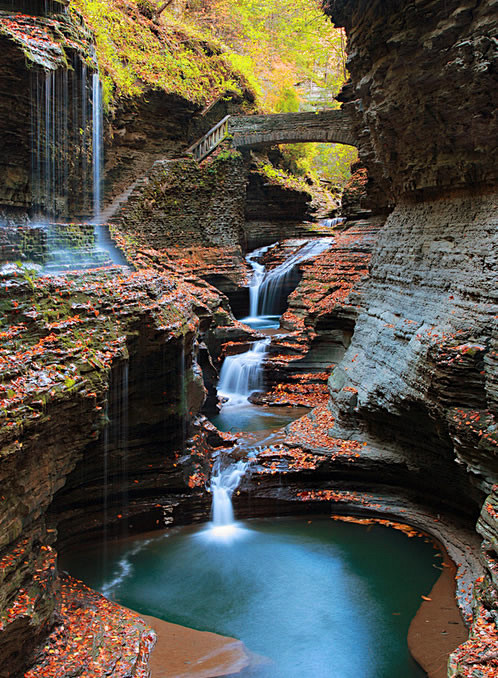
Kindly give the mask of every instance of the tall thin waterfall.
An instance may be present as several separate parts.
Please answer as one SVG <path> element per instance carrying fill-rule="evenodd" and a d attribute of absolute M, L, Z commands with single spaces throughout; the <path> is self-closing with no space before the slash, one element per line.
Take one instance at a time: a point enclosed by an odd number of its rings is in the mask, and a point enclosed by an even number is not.
<path fill-rule="evenodd" d="M 101 143 L 93 140 L 102 138 L 102 99 L 98 82 L 98 75 L 90 74 L 87 65 L 75 57 L 71 69 L 43 70 L 34 70 L 31 83 L 31 165 L 32 203 L 39 222 L 52 222 L 59 217 L 67 218 L 75 206 L 75 198 L 78 198 L 78 212 L 90 214 L 93 208 L 92 165 L 97 169 L 92 159 L 95 147 L 99 168 L 102 162 Z M 94 88 L 98 94 L 93 94 Z"/>
<path fill-rule="evenodd" d="M 129 497 L 129 418 L 129 363 L 127 359 L 123 364 L 120 379 L 120 385 L 118 419 L 116 423 L 117 427 L 118 447 L 121 458 L 121 502 L 126 514 L 128 513 Z M 125 521 L 123 532 L 127 533 L 127 521 Z"/>
<path fill-rule="evenodd" d="M 241 404 L 246 402 L 248 397 L 263 386 L 263 376 L 262 365 L 271 337 L 254 342 L 249 350 L 240 354 L 226 357 L 222 366 L 218 387 L 218 393 L 222 396 L 228 399 L 229 403 L 235 405 Z"/>
<path fill-rule="evenodd" d="M 109 508 L 111 504 L 119 506 L 117 512 L 126 517 L 129 500 L 128 486 L 129 482 L 129 466 L 128 459 L 129 437 L 129 360 L 123 360 L 111 370 L 110 375 L 106 412 L 108 422 L 103 434 L 103 501 L 104 523 L 104 540 L 106 536 L 106 528 Z M 128 524 L 124 520 L 123 525 Z"/>
<path fill-rule="evenodd" d="M 103 111 L 102 88 L 99 73 L 93 73 L 92 78 L 92 138 L 93 160 L 93 213 L 94 219 L 98 219 L 101 209 L 101 187 L 103 163 Z"/>
<path fill-rule="evenodd" d="M 31 163 L 32 168 L 31 181 L 34 221 L 44 232 L 42 239 L 44 250 L 39 255 L 48 274 L 56 272 L 114 264 L 127 265 L 126 260 L 116 247 L 101 217 L 104 151 L 103 137 L 104 119 L 102 88 L 99 74 L 75 55 L 71 69 L 33 70 L 31 84 L 31 138 L 32 142 Z M 66 223 L 83 222 L 83 227 L 79 230 L 85 234 L 85 239 L 73 236 L 78 228 L 67 228 Z"/>
<path fill-rule="evenodd" d="M 67 108 L 69 96 L 69 84 L 67 72 L 63 73 L 56 71 L 36 71 L 32 78 L 32 114 L 31 123 L 32 145 L 32 202 L 39 214 L 50 220 L 58 213 L 67 212 L 67 197 L 69 192 L 67 166 L 68 141 L 69 131 Z"/>

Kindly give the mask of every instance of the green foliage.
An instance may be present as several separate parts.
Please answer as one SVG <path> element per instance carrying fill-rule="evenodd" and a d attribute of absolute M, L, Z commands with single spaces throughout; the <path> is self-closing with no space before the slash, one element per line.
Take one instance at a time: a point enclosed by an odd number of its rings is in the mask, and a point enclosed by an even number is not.
<path fill-rule="evenodd" d="M 332 185 L 342 191 L 344 187 L 350 179 L 351 175 L 350 166 L 358 160 L 358 153 L 356 147 L 338 144 L 324 144 L 316 144 L 317 149 L 317 153 L 314 160 L 314 165 L 318 174 Z"/>
<path fill-rule="evenodd" d="M 281 89 L 280 94 L 275 106 L 277 114 L 278 113 L 298 112 L 300 107 L 300 101 L 299 96 L 295 88 L 290 86 L 286 86 Z"/>
<path fill-rule="evenodd" d="M 226 44 L 231 63 L 242 72 L 258 94 L 258 104 L 263 111 L 281 113 L 320 108 L 337 108 L 340 104 L 334 99 L 345 81 L 345 38 L 341 29 L 336 29 L 324 14 L 319 0 L 202 0 L 189 3 L 189 17 L 192 22 L 203 27 Z M 282 169 L 276 169 L 273 175 L 268 166 L 263 170 L 268 178 L 289 184 L 291 174 L 298 178 L 311 177 L 315 183 L 323 181 L 332 186 L 337 195 L 350 177 L 349 165 L 356 159 L 356 150 L 345 146 L 313 143 L 281 146 L 284 161 Z"/>
<path fill-rule="evenodd" d="M 261 99 L 262 93 L 262 87 L 256 75 L 256 68 L 251 56 L 242 54 L 238 54 L 234 52 L 228 52 L 224 55 L 236 72 L 242 74 L 250 90 L 252 90 L 258 99 Z"/>
<path fill-rule="evenodd" d="M 274 165 L 269 162 L 261 161 L 257 163 L 257 170 L 267 178 L 270 183 L 294 190 L 309 192 L 310 186 L 303 178 L 297 177 L 284 169 L 275 167 Z"/>
<path fill-rule="evenodd" d="M 189 4 L 191 20 L 209 30 L 226 44 L 229 50 L 250 59 L 254 74 L 260 85 L 260 105 L 268 112 L 294 111 L 303 108 L 330 106 L 345 78 L 344 60 L 345 56 L 343 32 L 334 27 L 324 14 L 319 0 L 206 0 Z"/>
<path fill-rule="evenodd" d="M 283 167 L 296 176 L 304 176 L 308 175 L 312 176 L 314 180 L 319 180 L 315 170 L 314 163 L 315 159 L 318 153 L 318 144 L 314 143 L 301 143 L 297 144 L 289 144 L 279 146 L 283 156 Z"/>
<path fill-rule="evenodd" d="M 316 183 L 325 182 L 330 185 L 334 193 L 341 192 L 351 177 L 350 165 L 357 161 L 357 152 L 356 148 L 339 144 L 313 143 L 303 143 L 301 144 L 291 144 L 279 146 L 283 156 L 283 167 L 294 175 L 311 177 Z"/>
<path fill-rule="evenodd" d="M 109 104 L 114 96 L 137 96 L 148 88 L 162 89 L 167 92 L 177 94 L 196 103 L 203 104 L 214 100 L 228 91 L 240 93 L 245 86 L 218 44 L 196 28 L 178 21 L 165 13 L 159 20 L 151 19 L 151 7 L 158 8 L 158 3 L 154 0 L 136 0 L 71 0 L 71 11 L 80 13 L 95 35 L 97 53 L 103 84 L 105 101 Z"/>

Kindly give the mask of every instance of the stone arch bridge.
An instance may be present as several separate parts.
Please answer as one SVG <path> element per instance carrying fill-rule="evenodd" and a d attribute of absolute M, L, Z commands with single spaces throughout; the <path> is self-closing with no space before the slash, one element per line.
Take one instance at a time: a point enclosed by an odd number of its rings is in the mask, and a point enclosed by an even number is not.
<path fill-rule="evenodd" d="M 231 136 L 234 148 L 263 148 L 277 144 L 308 142 L 321 142 L 336 143 L 355 146 L 357 145 L 350 116 L 342 109 L 312 112 L 238 116 L 227 116 L 216 125 L 201 139 L 188 149 L 199 161 L 211 153 L 227 136 Z"/>

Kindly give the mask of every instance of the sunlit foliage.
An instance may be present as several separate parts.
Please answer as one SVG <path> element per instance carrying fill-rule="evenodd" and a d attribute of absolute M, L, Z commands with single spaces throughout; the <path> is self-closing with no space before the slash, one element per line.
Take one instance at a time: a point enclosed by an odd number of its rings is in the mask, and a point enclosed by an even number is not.
<path fill-rule="evenodd" d="M 317 107 L 338 107 L 334 99 L 345 79 L 345 45 L 342 31 L 335 28 L 323 13 L 319 0 L 199 0 L 189 3 L 189 15 L 192 20 L 210 30 L 216 35 L 237 55 L 245 57 L 245 71 L 253 73 L 259 83 L 260 103 L 264 109 L 270 112 L 288 112 Z"/>
<path fill-rule="evenodd" d="M 160 6 L 159 2 L 139 0 L 71 0 L 71 9 L 74 14 L 79 12 L 95 35 L 97 57 L 99 62 L 104 89 L 105 100 L 108 104 L 114 96 L 136 96 L 151 87 L 173 93 L 200 104 L 208 103 L 230 91 L 240 93 L 245 85 L 218 44 L 189 23 L 182 22 L 164 13 L 158 16 L 154 15 L 154 9 Z"/>

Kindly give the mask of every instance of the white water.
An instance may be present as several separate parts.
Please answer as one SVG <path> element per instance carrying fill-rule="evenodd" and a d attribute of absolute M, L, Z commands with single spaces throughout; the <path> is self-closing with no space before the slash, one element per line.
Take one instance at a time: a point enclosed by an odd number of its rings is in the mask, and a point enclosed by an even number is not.
<path fill-rule="evenodd" d="M 247 260 L 253 268 L 253 277 L 250 292 L 250 319 L 256 324 L 262 320 L 262 316 L 280 310 L 280 295 L 286 292 L 286 280 L 294 271 L 296 265 L 323 252 L 331 246 L 333 238 L 323 238 L 303 242 L 297 252 L 293 252 L 281 265 L 269 272 L 265 272 L 265 266 L 257 261 L 271 246 L 261 248 L 248 255 Z M 263 363 L 271 337 L 267 337 L 253 343 L 247 352 L 226 357 L 221 370 L 218 386 L 218 393 L 228 401 L 223 407 L 247 408 L 249 395 L 263 387 Z M 219 459 L 213 470 L 210 487 L 212 494 L 212 521 L 206 531 L 200 533 L 209 540 L 228 543 L 239 537 L 249 534 L 248 530 L 238 525 L 234 520 L 232 496 L 247 468 L 248 463 L 241 461 L 224 468 Z"/>
<path fill-rule="evenodd" d="M 103 160 L 103 112 L 102 89 L 99 73 L 93 73 L 92 78 L 92 139 L 93 161 L 93 215 L 94 219 L 98 219 L 101 207 L 101 187 Z"/>
<path fill-rule="evenodd" d="M 102 86 L 98 72 L 90 71 L 86 63 L 75 57 L 71 70 L 34 71 L 31 81 L 31 182 L 34 225 L 44 230 L 45 274 L 111 264 L 126 264 L 125 260 L 112 241 L 107 227 L 100 218 L 102 198 L 104 148 L 103 139 L 104 116 Z M 94 240 L 76 248 L 59 235 L 60 228 L 54 230 L 53 225 L 73 221 L 75 213 L 77 222 L 85 215 L 94 226 Z"/>
<path fill-rule="evenodd" d="M 269 271 L 258 260 L 271 246 L 262 247 L 247 255 L 246 260 L 254 271 L 249 289 L 250 299 L 250 316 L 241 320 L 249 325 L 258 327 L 278 325 L 275 321 L 280 313 L 284 295 L 288 294 L 292 279 L 296 274 L 296 268 L 299 264 L 320 254 L 329 249 L 333 241 L 333 237 L 299 241 L 300 247 L 289 256 L 277 267 Z"/>
<path fill-rule="evenodd" d="M 330 218 L 322 219 L 319 223 L 323 226 L 332 228 L 332 227 L 343 224 L 346 220 L 345 218 L 341 217 L 333 217 L 335 218 Z"/>
<path fill-rule="evenodd" d="M 212 494 L 212 520 L 207 529 L 201 534 L 211 541 L 219 541 L 227 543 L 250 532 L 235 522 L 232 501 L 232 497 L 248 467 L 248 462 L 241 460 L 228 466 L 224 466 L 222 460 L 218 459 L 213 469 L 210 484 L 210 490 Z"/>
<path fill-rule="evenodd" d="M 255 250 L 246 256 L 246 260 L 251 266 L 253 270 L 253 274 L 250 287 L 249 286 L 250 302 L 250 306 L 249 317 L 254 318 L 258 317 L 259 294 L 259 290 L 266 274 L 266 272 L 264 264 L 259 263 L 258 259 L 265 253 L 267 252 L 271 245 L 269 245 Z"/>
<path fill-rule="evenodd" d="M 249 351 L 236 355 L 226 357 L 221 370 L 218 386 L 218 394 L 227 399 L 229 405 L 246 405 L 248 397 L 254 392 L 262 388 L 263 384 L 263 376 L 262 365 L 271 337 L 253 343 Z"/>

